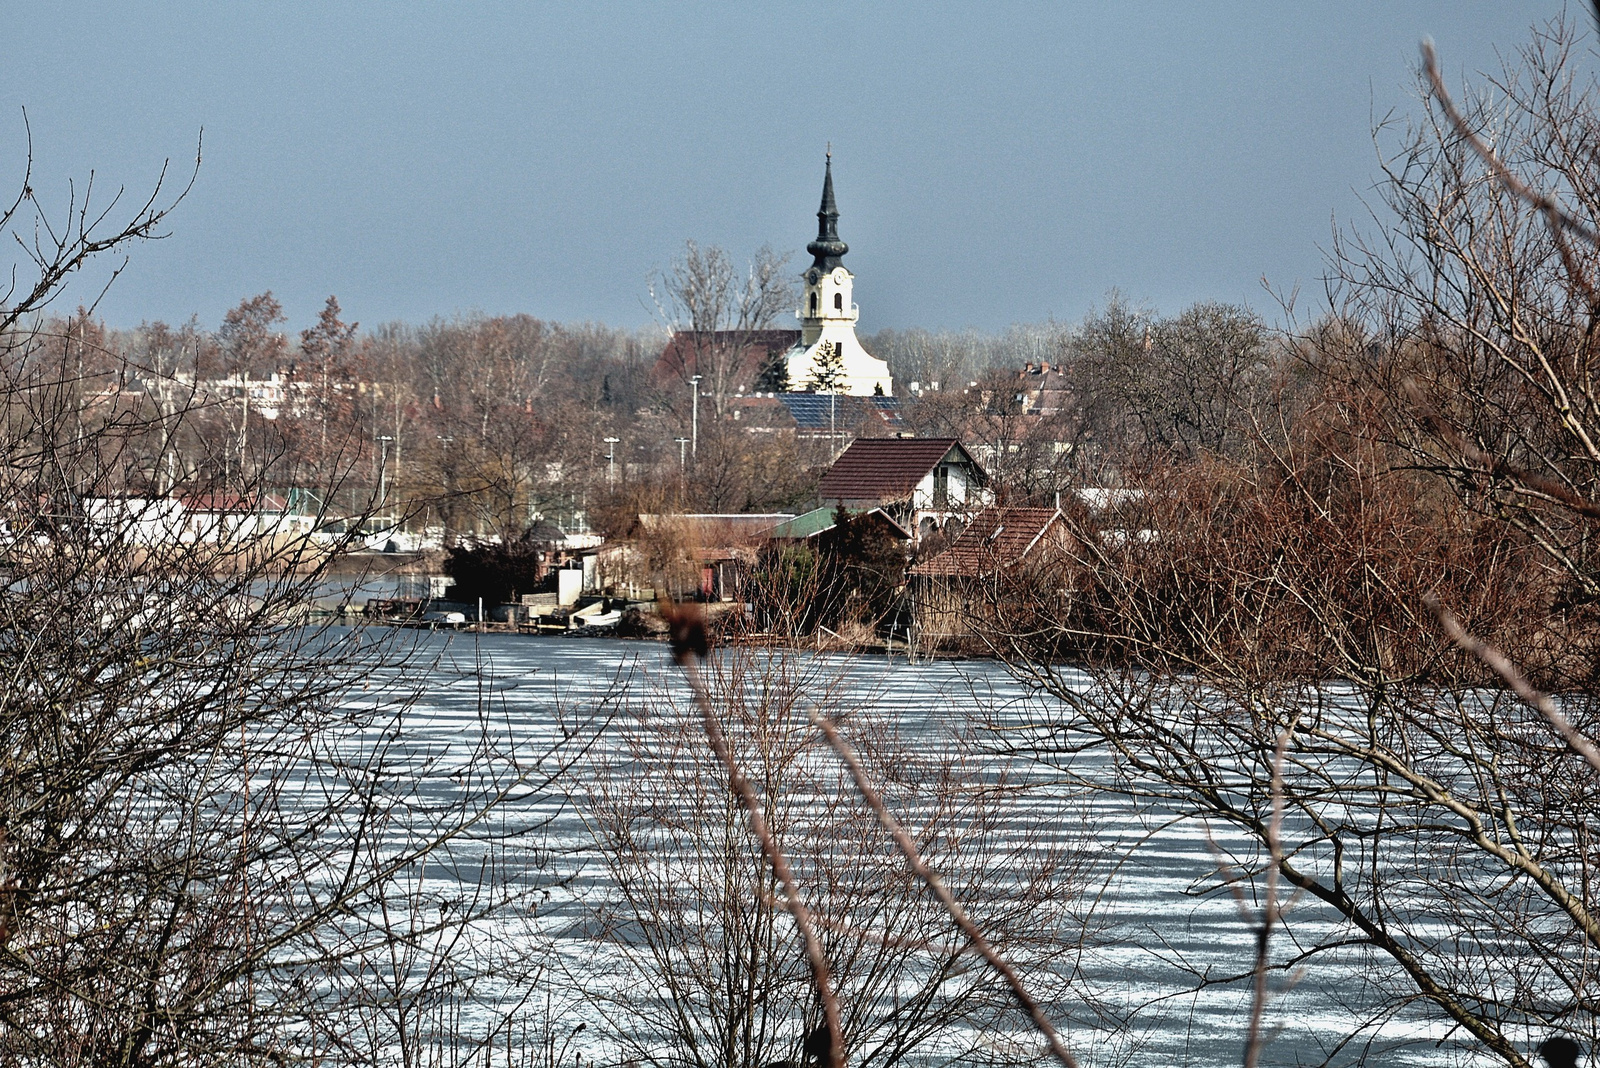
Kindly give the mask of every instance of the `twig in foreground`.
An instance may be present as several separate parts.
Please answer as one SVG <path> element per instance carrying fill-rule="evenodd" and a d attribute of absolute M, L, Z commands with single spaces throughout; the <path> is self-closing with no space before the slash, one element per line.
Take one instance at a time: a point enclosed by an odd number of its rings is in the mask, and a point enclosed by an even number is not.
<path fill-rule="evenodd" d="M 1600 772 L 1600 749 L 1573 726 L 1550 697 L 1533 687 L 1509 659 L 1497 649 L 1468 633 L 1451 613 L 1444 609 L 1438 600 L 1431 594 L 1424 597 L 1424 603 L 1432 610 L 1451 639 L 1464 650 L 1475 656 L 1497 674 L 1525 703 L 1542 714 L 1565 742 L 1593 768 Z"/>
<path fill-rule="evenodd" d="M 1014 996 L 1048 1044 L 1052 1053 L 1064 1068 L 1078 1068 L 1076 1062 L 1037 1003 L 1026 990 L 1014 969 L 1000 956 L 955 899 L 938 875 L 926 864 L 911 838 L 889 812 L 870 781 L 858 756 L 827 719 L 812 709 L 810 719 L 823 733 L 830 745 L 849 770 L 858 790 L 880 824 L 892 837 L 914 872 L 929 888 L 960 929 L 989 964 L 1002 976 Z"/>
<path fill-rule="evenodd" d="M 1522 182 L 1471 128 L 1456 107 L 1444 84 L 1431 40 L 1423 40 L 1421 47 L 1425 71 L 1433 94 L 1443 109 L 1452 127 L 1487 166 L 1504 187 L 1535 209 L 1543 212 L 1553 227 L 1573 232 L 1589 244 L 1600 246 L 1600 235 L 1589 225 L 1567 213 L 1554 199 Z"/>
<path fill-rule="evenodd" d="M 1278 737 L 1275 749 L 1271 786 L 1272 812 L 1266 835 L 1271 862 L 1267 875 L 1267 886 L 1257 937 L 1254 984 L 1249 1024 L 1242 1068 L 1256 1068 L 1262 1044 L 1261 1028 L 1269 995 L 1267 980 L 1271 934 L 1281 914 L 1278 898 L 1279 865 L 1282 860 L 1281 835 L 1284 805 L 1283 768 L 1287 749 L 1295 727 L 1293 722 Z"/>
<path fill-rule="evenodd" d="M 1425 71 L 1432 93 L 1439 103 L 1452 127 L 1489 169 L 1496 179 L 1515 196 L 1543 214 L 1569 278 L 1582 292 L 1592 309 L 1600 306 L 1600 296 L 1578 265 L 1564 235 L 1570 231 L 1592 247 L 1600 248 L 1600 234 L 1591 226 L 1570 214 L 1553 198 L 1531 187 L 1518 178 L 1469 125 L 1456 107 L 1445 86 L 1431 40 L 1423 40 L 1421 47 Z"/>
<path fill-rule="evenodd" d="M 718 722 L 707 689 L 699 673 L 699 663 L 710 650 L 703 617 L 693 607 L 663 604 L 663 614 L 671 626 L 671 643 L 674 657 L 687 678 L 711 747 L 728 772 L 730 784 L 747 813 L 749 823 L 767 859 L 784 888 L 784 907 L 791 913 L 802 936 L 816 989 L 822 1005 L 829 1038 L 829 1068 L 845 1068 L 845 1053 L 838 1004 L 834 995 L 828 962 L 808 909 L 804 904 L 793 871 L 771 833 L 754 789 L 739 767 Z"/>

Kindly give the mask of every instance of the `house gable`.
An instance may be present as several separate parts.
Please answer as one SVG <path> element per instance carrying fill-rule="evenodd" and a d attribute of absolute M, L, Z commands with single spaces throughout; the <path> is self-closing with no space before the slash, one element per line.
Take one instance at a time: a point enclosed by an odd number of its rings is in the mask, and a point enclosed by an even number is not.
<path fill-rule="evenodd" d="M 968 451 L 955 438 L 871 438 L 856 440 L 838 457 L 819 482 L 817 494 L 820 501 L 878 505 L 912 501 L 920 489 L 930 495 L 934 492 L 937 470 L 941 467 L 960 467 L 964 480 L 980 486 L 987 482 L 987 477 Z"/>
<path fill-rule="evenodd" d="M 991 507 L 979 512 L 944 552 L 916 564 L 912 570 L 913 575 L 935 577 L 980 577 L 1019 563 L 1033 555 L 1053 537 L 1062 539 L 1066 537 L 1065 518 L 1059 509 L 1026 507 Z"/>

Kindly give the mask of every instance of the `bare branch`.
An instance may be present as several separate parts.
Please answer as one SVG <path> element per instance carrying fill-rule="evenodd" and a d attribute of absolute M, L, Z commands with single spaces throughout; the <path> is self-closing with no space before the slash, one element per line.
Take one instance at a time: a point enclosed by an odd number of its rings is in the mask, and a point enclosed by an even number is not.
<path fill-rule="evenodd" d="M 822 1005 L 830 1041 L 829 1054 L 831 1068 L 845 1068 L 846 1060 L 838 1002 L 832 989 L 831 973 L 825 952 L 789 862 L 771 834 L 754 788 L 742 772 L 723 734 L 708 692 L 699 672 L 699 662 L 708 654 L 709 646 L 703 618 L 689 606 L 668 606 L 667 615 L 672 624 L 673 653 L 691 688 L 710 745 L 728 772 L 730 784 L 746 811 L 751 827 L 785 891 L 784 907 L 791 913 L 802 936 L 817 993 Z"/>
<path fill-rule="evenodd" d="M 1272 812 L 1265 836 L 1270 858 L 1265 896 L 1256 937 L 1256 952 L 1251 1010 L 1243 1061 L 1244 1068 L 1256 1068 L 1262 1046 L 1261 1028 L 1268 999 L 1269 948 L 1273 931 L 1279 920 L 1278 882 L 1283 855 L 1281 837 L 1284 809 L 1283 767 L 1288 746 L 1294 732 L 1294 723 L 1280 734 L 1274 753 L 1271 784 Z"/>
<path fill-rule="evenodd" d="M 1496 153 L 1475 133 L 1456 107 L 1443 81 L 1432 40 L 1424 40 L 1421 45 L 1424 68 L 1433 92 L 1454 130 L 1480 158 L 1504 187 L 1526 203 L 1543 213 L 1554 231 L 1570 231 L 1589 244 L 1600 246 L 1600 235 L 1593 227 L 1571 215 L 1553 198 L 1530 187 L 1519 178 L 1501 161 Z"/>
<path fill-rule="evenodd" d="M 1535 688 L 1508 658 L 1493 646 L 1478 639 L 1466 631 L 1452 613 L 1445 609 L 1435 597 L 1429 595 L 1423 599 L 1437 617 L 1442 627 L 1455 643 L 1489 667 L 1528 705 L 1543 715 L 1560 737 L 1594 769 L 1600 772 L 1600 749 L 1575 728 L 1549 696 Z"/>
<path fill-rule="evenodd" d="M 1408 378 L 1404 384 L 1408 397 L 1417 408 L 1425 425 L 1473 463 L 1483 466 L 1488 473 L 1506 477 L 1567 506 L 1586 517 L 1600 519 L 1600 506 L 1552 480 L 1512 463 L 1503 456 L 1492 455 L 1479 448 L 1446 421 L 1436 408 L 1427 403 L 1414 379 Z"/>
<path fill-rule="evenodd" d="M 1014 968 L 997 952 L 939 877 L 927 864 L 911 838 L 888 810 L 870 780 L 858 756 L 827 718 L 813 711 L 810 719 L 821 730 L 831 747 L 848 768 L 859 792 L 881 825 L 891 836 L 912 869 L 936 897 L 955 923 L 989 964 L 999 973 L 1035 1027 L 1046 1040 L 1052 1054 L 1064 1068 L 1077 1068 L 1077 1062 L 1066 1048 L 1040 1006 L 1028 992 Z"/>
<path fill-rule="evenodd" d="M 169 161 L 164 164 L 146 200 L 123 224 L 107 223 L 126 190 L 120 188 L 103 208 L 93 208 L 93 173 L 81 198 L 73 185 L 60 229 L 54 227 L 31 186 L 32 154 L 30 129 L 27 171 L 19 198 L 0 218 L 0 228 L 12 223 L 23 203 L 33 204 L 34 232 L 32 247 L 13 229 L 12 236 L 35 266 L 39 275 L 21 298 L 0 310 L 0 334 L 6 331 L 27 316 L 46 308 L 60 293 L 66 280 L 93 258 L 141 240 L 156 240 L 165 236 L 160 229 L 169 215 L 191 192 L 198 177 L 203 145 L 203 131 L 198 140 L 194 165 L 185 186 L 166 201 L 161 198 L 167 185 Z M 16 289 L 14 277 L 6 298 Z"/>

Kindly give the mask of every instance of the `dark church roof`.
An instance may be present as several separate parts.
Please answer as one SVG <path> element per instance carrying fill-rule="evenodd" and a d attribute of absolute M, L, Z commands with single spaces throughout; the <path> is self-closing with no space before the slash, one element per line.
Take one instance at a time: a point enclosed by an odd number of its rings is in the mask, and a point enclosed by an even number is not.
<path fill-rule="evenodd" d="M 848 251 L 848 245 L 839 238 L 837 231 L 838 210 L 836 206 L 831 175 L 831 151 L 825 165 L 825 178 L 820 209 L 817 214 L 819 225 L 817 238 L 807 245 L 806 251 L 814 256 L 814 267 L 820 270 L 829 271 L 840 265 L 840 260 Z"/>
<path fill-rule="evenodd" d="M 987 481 L 982 471 L 956 438 L 858 438 L 835 461 L 819 482 L 816 496 L 821 501 L 872 502 L 892 502 L 910 497 L 918 483 L 943 461 L 949 460 L 970 465 L 979 481 Z"/>
<path fill-rule="evenodd" d="M 767 330 L 675 331 L 657 360 L 653 372 L 657 380 L 688 377 L 698 373 L 709 373 L 713 361 L 723 363 L 732 373 L 735 381 L 748 386 L 753 384 L 768 361 L 792 348 L 801 338 L 799 330 Z"/>

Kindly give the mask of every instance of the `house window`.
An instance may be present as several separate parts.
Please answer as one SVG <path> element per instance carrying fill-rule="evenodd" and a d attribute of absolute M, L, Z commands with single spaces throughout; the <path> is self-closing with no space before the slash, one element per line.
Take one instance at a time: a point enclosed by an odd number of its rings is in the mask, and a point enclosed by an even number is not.
<path fill-rule="evenodd" d="M 949 468 L 941 465 L 934 470 L 934 506 L 939 507 L 946 507 L 949 503 Z"/>
<path fill-rule="evenodd" d="M 835 292 L 833 300 L 835 310 L 842 310 L 842 293 Z"/>

